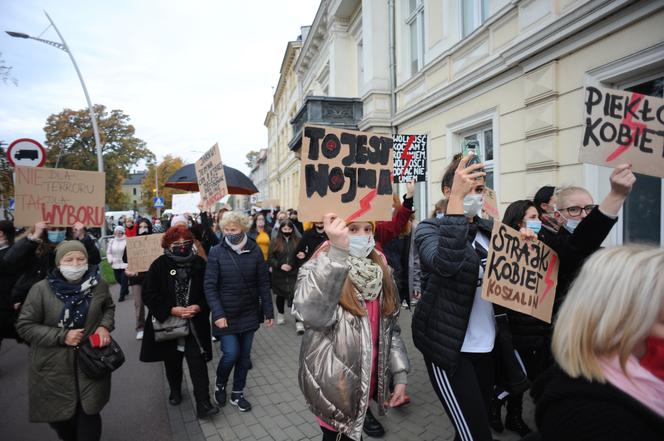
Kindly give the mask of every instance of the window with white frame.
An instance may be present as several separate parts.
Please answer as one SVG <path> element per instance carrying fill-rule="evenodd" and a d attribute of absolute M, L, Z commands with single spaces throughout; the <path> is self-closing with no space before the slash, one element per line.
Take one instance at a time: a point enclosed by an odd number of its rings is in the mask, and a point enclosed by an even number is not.
<path fill-rule="evenodd" d="M 488 17 L 489 4 L 489 0 L 460 0 L 461 4 L 462 33 L 462 37 L 466 37 L 481 25 Z"/>
<path fill-rule="evenodd" d="M 408 15 L 406 20 L 406 24 L 408 28 L 409 44 L 409 63 L 411 76 L 415 74 L 423 67 L 424 61 L 424 5 L 423 0 L 408 0 Z"/>
<path fill-rule="evenodd" d="M 479 128 L 463 132 L 459 134 L 461 141 L 461 145 L 459 151 L 463 151 L 464 146 L 474 146 L 481 159 L 485 164 L 486 180 L 486 185 L 490 188 L 495 189 L 494 182 L 494 163 L 493 140 L 493 129 L 491 125 L 487 125 Z"/>

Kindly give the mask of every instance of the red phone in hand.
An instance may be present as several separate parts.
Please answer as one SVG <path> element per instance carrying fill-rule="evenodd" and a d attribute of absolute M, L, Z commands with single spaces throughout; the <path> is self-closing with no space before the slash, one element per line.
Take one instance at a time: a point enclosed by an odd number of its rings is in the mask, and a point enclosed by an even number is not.
<path fill-rule="evenodd" d="M 100 335 L 95 333 L 96 334 L 92 334 L 89 338 L 90 343 L 93 348 L 97 348 L 101 346 L 101 339 Z"/>

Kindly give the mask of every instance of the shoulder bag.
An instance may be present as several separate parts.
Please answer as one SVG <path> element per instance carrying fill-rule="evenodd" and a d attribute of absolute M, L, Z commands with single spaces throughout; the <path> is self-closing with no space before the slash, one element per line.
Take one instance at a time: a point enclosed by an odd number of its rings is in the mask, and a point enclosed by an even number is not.
<path fill-rule="evenodd" d="M 89 339 L 86 339 L 82 344 L 77 347 L 78 359 L 78 365 L 83 373 L 88 377 L 92 379 L 100 379 L 104 377 L 119 368 L 125 362 L 125 357 L 123 352 L 117 342 L 112 339 L 109 345 L 102 347 L 92 347 Z"/>
<path fill-rule="evenodd" d="M 156 342 L 159 342 L 173 340 L 188 336 L 190 331 L 189 326 L 189 320 L 183 318 L 170 315 L 166 321 L 162 322 L 158 321 L 153 314 L 152 319 L 152 323 Z M 191 278 L 189 281 L 187 298 L 188 297 L 191 286 Z"/>

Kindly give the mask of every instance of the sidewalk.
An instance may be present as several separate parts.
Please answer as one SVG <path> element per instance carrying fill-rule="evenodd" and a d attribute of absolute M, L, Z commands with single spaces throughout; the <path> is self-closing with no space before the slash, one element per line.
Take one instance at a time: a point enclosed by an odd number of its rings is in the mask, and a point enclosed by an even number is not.
<path fill-rule="evenodd" d="M 253 369 L 249 371 L 245 396 L 254 408 L 249 412 L 243 413 L 229 403 L 211 420 L 197 420 L 194 416 L 192 392 L 186 375 L 189 392 L 187 399 L 178 407 L 170 407 L 169 414 L 174 441 L 223 441 L 244 440 L 275 441 L 320 440 L 321 432 L 306 405 L 297 383 L 298 359 L 301 337 L 295 333 L 293 317 L 287 314 L 287 324 L 270 328 L 261 327 L 255 336 L 252 353 Z M 408 390 L 412 402 L 405 407 L 390 410 L 387 416 L 379 418 L 386 430 L 386 435 L 381 439 L 386 441 L 449 440 L 454 439 L 454 430 L 431 386 L 421 355 L 415 348 L 412 342 L 410 326 L 411 315 L 409 310 L 402 310 L 400 321 L 403 335 L 411 361 Z M 219 345 L 215 343 L 215 358 L 208 365 L 211 385 L 214 381 L 216 367 L 220 356 Z M 528 399 L 525 404 L 524 420 L 534 428 L 532 403 Z M 506 430 L 503 434 L 494 434 L 495 439 L 503 441 L 516 441 L 521 437 Z M 374 439 L 363 435 L 364 439 Z"/>

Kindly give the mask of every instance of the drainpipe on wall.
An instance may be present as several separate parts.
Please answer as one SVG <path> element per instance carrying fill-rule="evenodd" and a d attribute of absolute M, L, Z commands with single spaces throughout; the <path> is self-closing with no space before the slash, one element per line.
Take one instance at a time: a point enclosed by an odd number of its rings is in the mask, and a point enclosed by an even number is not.
<path fill-rule="evenodd" d="M 390 92 L 390 122 L 392 133 L 395 133 L 395 128 L 393 123 L 397 105 L 396 98 L 396 59 L 395 36 L 395 0 L 388 0 L 388 29 L 389 51 L 389 70 Z"/>

